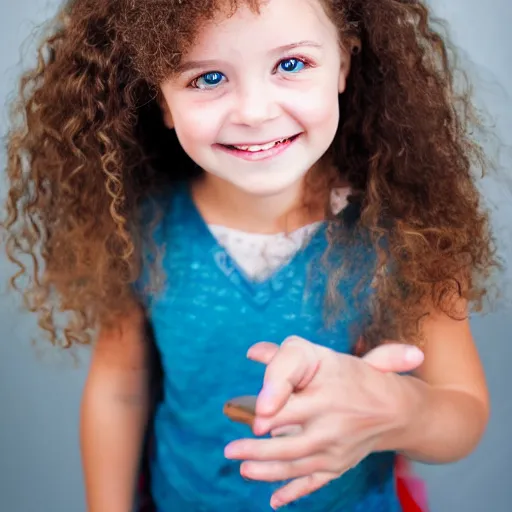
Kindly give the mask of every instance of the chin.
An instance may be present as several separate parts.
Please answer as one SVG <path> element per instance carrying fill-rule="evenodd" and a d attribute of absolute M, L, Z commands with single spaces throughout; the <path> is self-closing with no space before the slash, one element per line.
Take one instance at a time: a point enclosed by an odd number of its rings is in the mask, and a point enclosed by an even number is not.
<path fill-rule="evenodd" d="M 242 190 L 247 194 L 261 197 L 278 195 L 296 190 L 300 185 L 305 177 L 306 172 L 300 172 L 293 175 L 284 176 L 279 179 L 275 176 L 270 176 L 262 177 L 257 180 L 249 180 L 235 184 L 238 188 Z"/>
<path fill-rule="evenodd" d="M 279 186 L 274 186 L 271 184 L 262 184 L 258 186 L 254 186 L 240 185 L 237 187 L 245 193 L 245 194 L 263 198 L 264 197 L 269 197 L 283 194 L 292 189 L 296 188 L 297 184 L 296 183 Z"/>

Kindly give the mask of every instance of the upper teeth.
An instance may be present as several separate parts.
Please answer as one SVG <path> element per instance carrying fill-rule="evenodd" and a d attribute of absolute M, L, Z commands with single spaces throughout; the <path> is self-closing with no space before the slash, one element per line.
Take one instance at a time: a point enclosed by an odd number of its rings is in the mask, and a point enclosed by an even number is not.
<path fill-rule="evenodd" d="M 240 150 L 252 152 L 262 151 L 267 150 L 275 146 L 276 144 L 284 142 L 287 138 L 283 139 L 267 143 L 268 144 L 260 145 L 240 146 L 234 145 L 233 147 Z"/>

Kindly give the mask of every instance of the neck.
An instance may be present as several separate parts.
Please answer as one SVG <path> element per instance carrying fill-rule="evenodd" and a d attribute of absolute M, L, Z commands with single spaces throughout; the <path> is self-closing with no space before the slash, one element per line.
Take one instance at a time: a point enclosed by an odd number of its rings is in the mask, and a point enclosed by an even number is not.
<path fill-rule="evenodd" d="M 323 205 L 313 209 L 304 207 L 304 179 L 282 191 L 269 195 L 257 195 L 246 192 L 215 176 L 205 173 L 202 177 L 193 183 L 192 194 L 194 200 L 206 223 L 219 225 L 248 232 L 267 234 L 276 233 L 285 231 L 290 232 L 304 225 L 323 219 L 324 215 Z"/>

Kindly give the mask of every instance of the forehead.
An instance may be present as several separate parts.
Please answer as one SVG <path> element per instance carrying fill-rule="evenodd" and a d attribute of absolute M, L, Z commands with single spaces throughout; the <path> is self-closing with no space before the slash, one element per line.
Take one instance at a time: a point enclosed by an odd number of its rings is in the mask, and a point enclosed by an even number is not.
<path fill-rule="evenodd" d="M 284 38 L 306 37 L 306 26 L 315 31 L 327 30 L 324 36 L 334 29 L 323 7 L 331 9 L 335 4 L 330 0 L 140 0 L 118 0 L 120 7 L 117 13 L 117 31 L 136 73 L 142 78 L 156 85 L 178 69 L 185 55 L 195 49 L 213 47 L 220 33 L 234 37 L 246 35 L 252 45 L 259 45 L 263 35 Z M 290 43 L 292 41 L 278 42 L 273 41 L 275 45 Z M 301 31 L 300 35 L 291 33 L 292 30 Z M 224 40 L 223 48 L 228 43 Z"/>
<path fill-rule="evenodd" d="M 235 10 L 220 8 L 212 19 L 203 21 L 198 28 L 193 44 L 187 49 L 186 55 L 190 57 L 197 53 L 212 53 L 225 52 L 235 48 L 256 50 L 261 47 L 267 46 L 275 48 L 300 41 L 313 41 L 319 44 L 337 43 L 337 31 L 319 0 L 267 0 L 260 2 L 257 9 L 246 3 L 239 4 Z"/>

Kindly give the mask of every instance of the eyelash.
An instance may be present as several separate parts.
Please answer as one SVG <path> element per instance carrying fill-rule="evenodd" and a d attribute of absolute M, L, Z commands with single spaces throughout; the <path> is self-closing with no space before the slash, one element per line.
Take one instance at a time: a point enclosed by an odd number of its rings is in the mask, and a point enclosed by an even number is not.
<path fill-rule="evenodd" d="M 309 69 L 315 67 L 313 62 L 305 56 L 291 56 L 283 59 L 278 62 L 273 70 L 273 74 L 276 74 L 280 65 L 284 62 L 291 60 L 296 60 L 304 65 L 304 70 Z M 212 87 L 199 88 L 197 85 L 197 81 L 201 78 L 210 73 L 218 73 L 224 76 L 221 72 L 217 71 L 209 71 L 199 75 L 189 82 L 187 87 L 199 90 L 208 90 L 217 88 L 216 86 Z"/>

